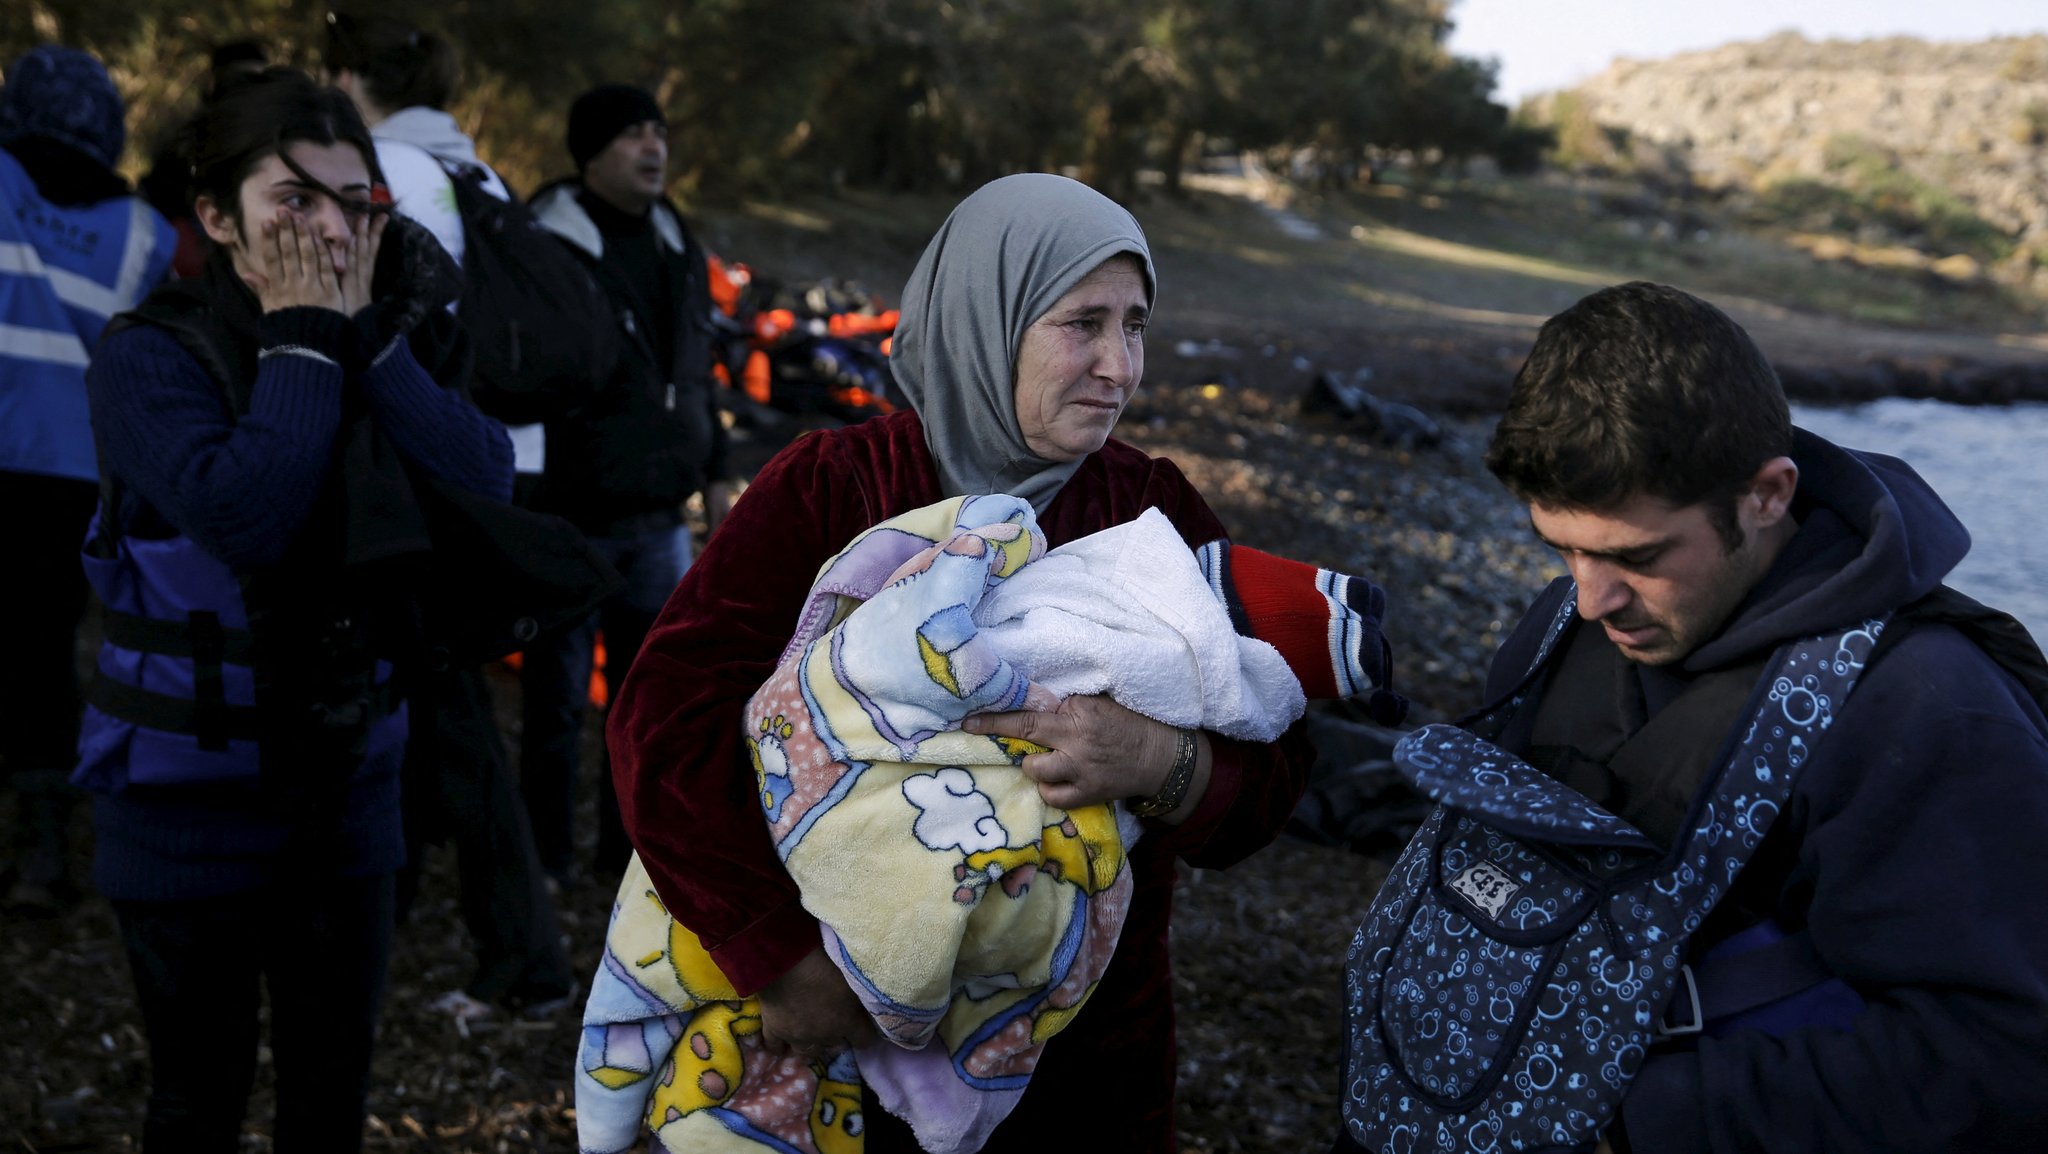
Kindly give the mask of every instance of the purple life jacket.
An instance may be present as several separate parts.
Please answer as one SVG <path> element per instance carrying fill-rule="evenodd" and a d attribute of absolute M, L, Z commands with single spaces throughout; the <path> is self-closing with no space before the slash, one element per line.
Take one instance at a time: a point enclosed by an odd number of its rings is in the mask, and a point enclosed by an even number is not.
<path fill-rule="evenodd" d="M 82 725 L 74 782 L 95 792 L 116 792 L 131 784 L 154 786 L 257 781 L 263 717 L 257 706 L 256 650 L 237 574 L 185 536 L 144 540 L 101 532 L 104 509 L 94 519 L 82 559 L 87 578 L 103 604 L 104 637 Z M 390 664 L 379 660 L 361 706 L 369 711 L 365 756 L 398 749 L 406 738 L 404 703 L 393 700 Z M 362 719 L 338 718 L 356 729 Z"/>

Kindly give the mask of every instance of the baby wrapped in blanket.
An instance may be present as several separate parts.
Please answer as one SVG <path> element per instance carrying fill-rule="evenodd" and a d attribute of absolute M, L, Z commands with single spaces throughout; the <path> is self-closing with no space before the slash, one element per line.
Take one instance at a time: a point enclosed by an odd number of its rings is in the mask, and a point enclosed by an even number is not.
<path fill-rule="evenodd" d="M 588 1002 L 577 1076 L 580 1144 L 585 1151 L 627 1150 L 648 1126 L 670 1151 L 858 1151 L 862 1079 L 930 1152 L 977 1150 L 1020 1096 L 1043 1045 L 1080 1009 L 1110 960 L 1132 889 L 1123 854 L 1143 830 L 1121 806 L 1052 809 L 1015 764 L 1036 746 L 960 731 L 960 720 L 980 710 L 1051 709 L 1066 695 L 1103 693 L 1156 720 L 1260 742 L 1274 739 L 1304 711 L 1305 698 L 1374 695 L 1389 706 L 1381 591 L 1370 583 L 1217 541 L 1192 553 L 1158 511 L 1047 553 L 1028 502 L 1000 495 L 954 498 L 875 525 L 822 567 L 775 673 L 752 698 L 745 715 L 765 819 L 833 958 L 874 1018 L 884 1041 L 826 1064 L 771 1054 L 759 1042 L 758 1003 L 736 996 L 689 932 L 666 916 L 636 858 L 618 893 L 605 956 Z"/>

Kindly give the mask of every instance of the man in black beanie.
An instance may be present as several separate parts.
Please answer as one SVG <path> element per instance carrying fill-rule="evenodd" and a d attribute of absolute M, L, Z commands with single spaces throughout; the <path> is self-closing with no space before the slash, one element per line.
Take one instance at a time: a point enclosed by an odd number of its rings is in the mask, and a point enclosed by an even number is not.
<path fill-rule="evenodd" d="M 729 503 L 725 432 L 715 404 L 710 302 L 706 256 L 666 196 L 667 124 L 659 103 L 643 88 L 611 83 L 584 93 L 570 108 L 567 143 L 580 175 L 543 188 L 531 200 L 536 217 L 581 256 L 613 303 L 624 344 L 607 386 L 581 411 L 548 425 L 546 462 L 533 505 L 574 522 L 626 577 L 627 583 L 590 621 L 528 648 L 523 667 L 522 785 L 542 865 L 559 881 L 573 873 L 573 802 L 596 631 L 603 627 L 606 684 L 616 691 L 653 620 L 691 561 L 692 544 L 682 507 L 694 493 L 703 492 L 709 521 L 715 527 Z M 631 850 L 620 823 L 607 759 L 600 741 L 597 871 L 609 875 L 622 874 Z"/>

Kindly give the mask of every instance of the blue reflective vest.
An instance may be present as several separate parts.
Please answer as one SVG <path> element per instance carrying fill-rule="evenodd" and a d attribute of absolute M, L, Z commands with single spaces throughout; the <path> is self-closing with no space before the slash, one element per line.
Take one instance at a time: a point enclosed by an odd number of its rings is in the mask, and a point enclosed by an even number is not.
<path fill-rule="evenodd" d="M 165 275 L 175 250 L 175 233 L 140 197 L 122 196 L 87 205 L 56 205 L 42 198 L 28 172 L 10 152 L 0 148 L 0 469 L 85 480 L 97 477 L 84 377 L 90 353 L 110 317 L 135 306 Z"/>

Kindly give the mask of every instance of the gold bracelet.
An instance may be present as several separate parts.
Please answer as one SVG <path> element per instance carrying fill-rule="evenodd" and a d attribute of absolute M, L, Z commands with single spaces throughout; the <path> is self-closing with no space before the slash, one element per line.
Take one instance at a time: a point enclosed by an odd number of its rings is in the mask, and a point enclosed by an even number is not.
<path fill-rule="evenodd" d="M 1197 759 L 1197 746 L 1195 730 L 1182 728 L 1177 730 L 1178 742 L 1174 760 L 1167 776 L 1158 793 L 1148 799 L 1131 799 L 1126 803 L 1133 814 L 1143 817 L 1157 817 L 1173 812 L 1183 804 L 1191 784 Z"/>

